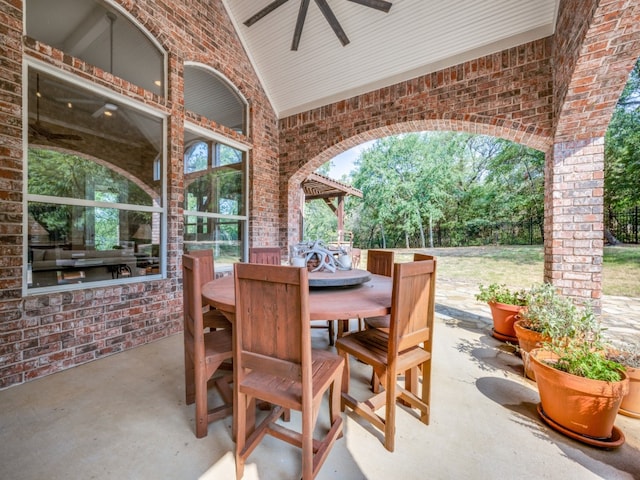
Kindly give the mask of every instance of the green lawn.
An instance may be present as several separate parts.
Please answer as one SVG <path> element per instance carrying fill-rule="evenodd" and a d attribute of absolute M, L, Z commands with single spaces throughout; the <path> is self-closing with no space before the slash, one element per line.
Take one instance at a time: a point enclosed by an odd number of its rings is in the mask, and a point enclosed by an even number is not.
<path fill-rule="evenodd" d="M 542 246 L 488 246 L 484 247 L 473 247 L 422 249 L 396 249 L 396 262 L 410 261 L 413 252 L 420 251 L 434 255 L 438 258 L 438 276 L 449 279 L 464 280 L 477 284 L 481 283 L 486 284 L 494 282 L 503 283 L 515 288 L 526 288 L 543 280 L 543 266 L 544 262 Z M 603 265 L 603 293 L 609 295 L 640 297 L 640 246 L 627 246 L 605 247 Z M 366 265 L 366 254 L 364 250 L 361 265 Z"/>

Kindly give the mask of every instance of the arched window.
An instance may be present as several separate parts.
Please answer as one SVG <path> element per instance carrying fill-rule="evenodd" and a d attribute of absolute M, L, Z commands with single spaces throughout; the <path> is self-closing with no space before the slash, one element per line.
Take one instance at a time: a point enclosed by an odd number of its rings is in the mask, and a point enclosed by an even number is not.
<path fill-rule="evenodd" d="M 39 41 L 43 42 L 158 95 L 164 96 L 165 87 L 165 57 L 158 45 L 153 42 L 150 36 L 117 10 L 98 0 L 69 0 L 53 2 L 49 0 L 26 0 L 25 7 L 27 35 Z"/>
<path fill-rule="evenodd" d="M 247 131 L 246 120 L 246 104 L 241 96 L 229 82 L 219 75 L 201 66 L 193 65 L 185 65 L 184 72 L 184 100 L 186 109 L 224 126 L 246 135 Z"/>

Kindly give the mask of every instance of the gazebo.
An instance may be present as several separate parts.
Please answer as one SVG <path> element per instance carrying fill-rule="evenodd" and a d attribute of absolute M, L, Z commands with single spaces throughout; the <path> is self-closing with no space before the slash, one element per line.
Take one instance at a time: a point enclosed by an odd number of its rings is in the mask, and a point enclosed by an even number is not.
<path fill-rule="evenodd" d="M 334 212 L 337 217 L 337 226 L 338 232 L 344 232 L 344 200 L 346 196 L 350 195 L 361 198 L 363 195 L 361 191 L 347 184 L 314 172 L 302 182 L 302 188 L 304 192 L 305 202 L 318 199 L 322 199 L 329 208 Z"/>

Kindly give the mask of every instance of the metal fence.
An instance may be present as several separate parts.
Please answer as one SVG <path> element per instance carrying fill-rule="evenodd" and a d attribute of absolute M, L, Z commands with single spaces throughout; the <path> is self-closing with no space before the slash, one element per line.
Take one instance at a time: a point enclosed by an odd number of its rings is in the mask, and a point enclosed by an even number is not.
<path fill-rule="evenodd" d="M 611 235 L 619 242 L 633 244 L 638 244 L 640 239 L 639 232 L 639 221 L 640 207 L 635 207 L 624 211 L 620 210 L 617 211 L 612 209 L 607 210 L 605 214 L 605 225 Z"/>
<path fill-rule="evenodd" d="M 441 247 L 492 245 L 535 245 L 544 243 L 542 222 L 536 219 L 529 219 L 521 222 L 503 222 L 479 226 L 475 225 L 469 225 L 456 228 L 436 227 L 434 234 L 434 246 Z"/>

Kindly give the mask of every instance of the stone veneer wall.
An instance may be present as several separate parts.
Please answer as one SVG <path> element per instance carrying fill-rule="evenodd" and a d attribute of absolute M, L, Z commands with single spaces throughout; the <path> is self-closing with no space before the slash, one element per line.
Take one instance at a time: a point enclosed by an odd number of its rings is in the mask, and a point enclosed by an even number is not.
<path fill-rule="evenodd" d="M 277 243 L 278 165 L 277 120 L 221 2 L 204 0 L 186 0 L 179 2 L 117 0 L 137 22 L 149 31 L 168 53 L 168 97 L 164 98 L 153 95 L 48 46 L 23 36 L 22 2 L 17 0 L 0 0 L 0 44 L 2 48 L 0 73 L 0 388 L 11 386 L 155 340 L 182 331 L 182 300 L 181 279 L 183 176 L 182 146 L 184 118 L 252 146 L 250 158 L 250 182 L 262 187 L 250 189 L 250 237 L 255 244 Z M 43 295 L 22 296 L 23 240 L 22 222 L 23 204 L 22 80 L 23 54 L 102 85 L 168 114 L 167 177 L 168 239 L 167 279 Z M 184 111 L 182 74 L 184 61 L 199 62 L 220 72 L 233 83 L 250 104 L 251 137 L 246 137 Z"/>

